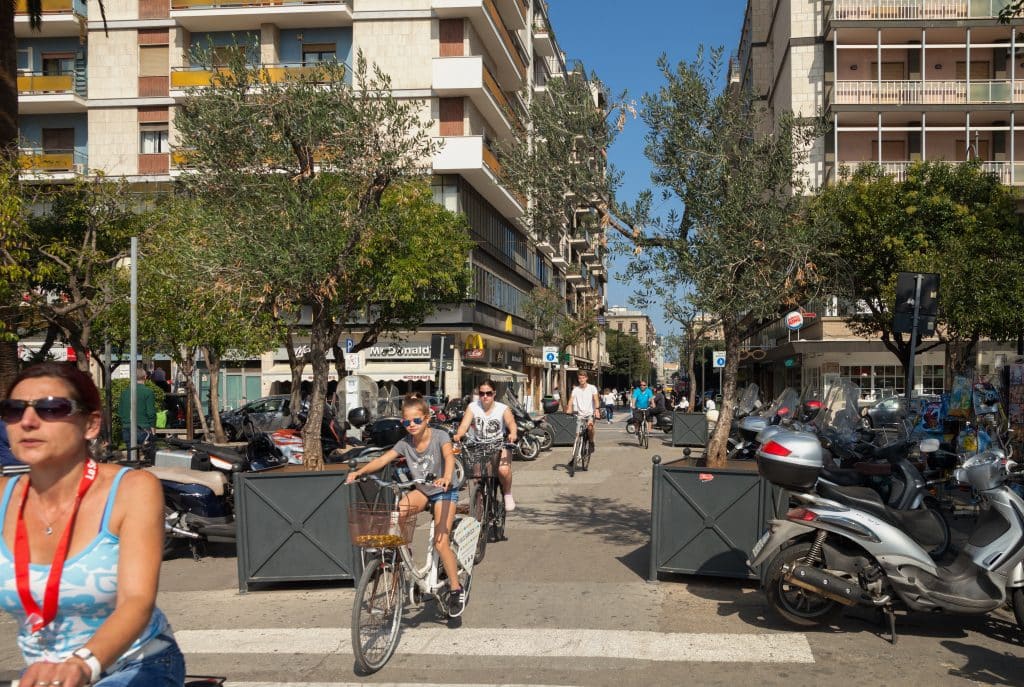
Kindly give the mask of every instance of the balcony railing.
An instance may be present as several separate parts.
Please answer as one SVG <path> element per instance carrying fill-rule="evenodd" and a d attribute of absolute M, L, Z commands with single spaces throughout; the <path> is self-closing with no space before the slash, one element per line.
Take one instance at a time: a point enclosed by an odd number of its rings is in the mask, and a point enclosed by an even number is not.
<path fill-rule="evenodd" d="M 84 70 L 79 73 L 49 74 L 20 72 L 17 77 L 18 95 L 41 95 L 64 94 L 75 94 L 85 97 L 86 82 Z"/>
<path fill-rule="evenodd" d="M 83 16 L 86 15 L 86 4 L 80 0 L 41 0 L 41 6 L 42 14 L 56 14 L 74 12 Z M 15 0 L 15 14 L 28 14 L 28 0 Z"/>
<path fill-rule="evenodd" d="M 996 80 L 968 81 L 912 81 L 908 80 L 892 81 L 843 81 L 836 81 L 834 102 L 838 104 L 968 104 L 1024 102 L 1024 81 Z"/>
<path fill-rule="evenodd" d="M 484 0 L 484 4 L 491 20 L 497 29 L 501 39 L 516 65 L 517 70 L 522 80 L 526 80 L 526 66 L 516 41 L 512 37 L 500 15 L 492 0 Z"/>
<path fill-rule="evenodd" d="M 292 5 L 345 4 L 345 0 L 287 0 L 287 3 L 283 0 L 171 0 L 171 10 L 180 10 L 209 9 L 247 7 L 260 7 Z"/>
<path fill-rule="evenodd" d="M 19 166 L 24 170 L 32 172 L 84 172 L 87 162 L 87 155 L 83 152 L 72 150 L 45 150 L 34 148 L 21 148 L 19 152 Z"/>
<path fill-rule="evenodd" d="M 994 161 L 987 161 L 982 163 L 982 170 L 995 175 L 1003 185 L 1019 185 L 1024 184 L 1024 162 Z M 868 161 L 848 161 L 840 163 L 840 172 L 839 177 L 843 179 L 847 178 L 860 166 L 866 164 L 878 164 L 885 174 L 893 177 L 898 181 L 905 180 L 908 168 L 916 162 L 908 161 L 886 161 L 882 162 Z"/>
<path fill-rule="evenodd" d="M 523 129 L 522 119 L 515 110 L 491 73 L 486 64 L 482 64 L 482 76 L 485 87 L 504 112 L 506 116 L 512 124 L 514 128 Z"/>
<path fill-rule="evenodd" d="M 834 0 L 832 19 L 837 20 L 927 20 L 947 19 L 989 18 L 998 16 L 1000 11 L 1009 4 L 1010 0 Z"/>
<path fill-rule="evenodd" d="M 211 85 L 214 73 L 222 70 L 216 70 L 188 67 L 172 68 L 170 81 L 171 88 L 179 90 L 194 87 L 205 87 Z M 279 83 L 292 79 L 299 78 L 312 72 L 316 67 L 306 66 L 299 64 L 262 64 L 262 69 L 271 83 Z M 227 72 L 226 67 L 223 72 Z"/>

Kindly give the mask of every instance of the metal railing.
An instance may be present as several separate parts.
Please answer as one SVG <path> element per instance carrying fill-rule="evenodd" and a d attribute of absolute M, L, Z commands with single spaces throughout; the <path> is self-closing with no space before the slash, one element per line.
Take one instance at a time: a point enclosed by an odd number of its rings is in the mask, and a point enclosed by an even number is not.
<path fill-rule="evenodd" d="M 514 128 L 521 129 L 523 128 L 522 120 L 513 108 L 510 102 L 485 64 L 482 64 L 482 75 L 484 86 L 494 99 L 512 124 Z"/>
<path fill-rule="evenodd" d="M 963 80 L 926 81 L 916 80 L 863 81 L 840 80 L 835 83 L 834 100 L 836 104 L 952 104 L 1024 102 L 1024 81 L 992 80 L 967 81 Z"/>
<path fill-rule="evenodd" d="M 1009 4 L 1010 0 L 834 0 L 832 16 L 833 20 L 916 20 L 986 18 L 998 16 L 1000 11 Z"/>
<path fill-rule="evenodd" d="M 347 4 L 345 0 L 287 0 L 287 3 L 283 0 L 171 0 L 171 10 L 210 9 L 244 7 L 266 7 L 291 5 Z"/>
<path fill-rule="evenodd" d="M 56 74 L 46 74 L 39 72 L 19 72 L 17 79 L 18 95 L 65 94 L 75 94 L 86 97 L 86 79 L 85 69 Z"/>
<path fill-rule="evenodd" d="M 208 69 L 193 67 L 176 67 L 171 70 L 170 81 L 171 88 L 178 89 L 210 86 L 215 73 L 220 72 L 227 73 L 227 68 Z M 312 72 L 318 67 L 311 65 L 303 65 L 299 63 L 285 63 L 281 64 L 264 64 L 259 67 L 270 83 L 279 83 L 295 78 L 299 78 Z M 346 77 L 351 73 L 347 70 Z"/>
<path fill-rule="evenodd" d="M 897 181 L 905 181 L 908 168 L 916 161 L 847 161 L 839 163 L 839 179 L 848 179 L 858 167 L 865 164 L 877 164 L 887 176 L 891 176 Z M 981 166 L 983 171 L 995 175 L 1003 185 L 1019 185 L 1024 184 L 1024 162 L 996 161 L 984 161 Z M 959 164 L 954 161 L 947 164 Z"/>
<path fill-rule="evenodd" d="M 20 168 L 27 171 L 38 172 L 66 172 L 84 171 L 87 165 L 87 156 L 86 152 L 70 149 L 44 150 L 40 148 L 20 148 L 18 158 Z"/>
<path fill-rule="evenodd" d="M 498 11 L 494 5 L 492 0 L 484 0 L 484 5 L 491 20 L 495 26 L 503 43 L 515 63 L 521 79 L 525 80 L 526 76 L 526 69 L 524 61 L 516 44 L 513 40 Z"/>
<path fill-rule="evenodd" d="M 41 8 L 42 14 L 54 14 L 72 12 L 72 11 L 85 17 L 87 9 L 85 3 L 78 0 L 41 0 Z M 15 0 L 15 14 L 28 14 L 28 0 Z"/>

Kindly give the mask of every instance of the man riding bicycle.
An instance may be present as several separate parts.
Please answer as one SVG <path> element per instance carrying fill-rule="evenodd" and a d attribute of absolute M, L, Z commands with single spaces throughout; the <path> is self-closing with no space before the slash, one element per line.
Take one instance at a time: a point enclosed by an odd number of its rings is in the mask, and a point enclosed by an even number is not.
<path fill-rule="evenodd" d="M 630 401 L 630 405 L 633 410 L 634 421 L 638 424 L 641 420 L 641 416 L 646 416 L 647 429 L 649 433 L 651 430 L 651 420 L 650 411 L 653 398 L 653 393 L 647 385 L 646 381 L 641 380 L 638 387 L 633 391 Z"/>
<path fill-rule="evenodd" d="M 594 435 L 594 418 L 600 418 L 600 402 L 597 389 L 594 385 L 588 384 L 588 374 L 581 370 L 578 374 L 578 385 L 573 387 L 567 409 L 568 414 L 575 414 L 578 419 L 586 418 L 588 422 L 588 434 L 591 454 L 595 449 Z"/>

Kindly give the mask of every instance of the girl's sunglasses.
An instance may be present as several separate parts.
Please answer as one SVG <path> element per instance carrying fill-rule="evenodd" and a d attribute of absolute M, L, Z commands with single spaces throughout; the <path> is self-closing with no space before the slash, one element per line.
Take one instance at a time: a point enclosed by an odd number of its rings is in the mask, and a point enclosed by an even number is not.
<path fill-rule="evenodd" d="M 479 395 L 484 397 L 488 397 L 496 395 L 494 391 L 478 391 Z"/>
<path fill-rule="evenodd" d="M 9 424 L 20 422 L 27 408 L 32 407 L 39 418 L 45 421 L 53 421 L 67 418 L 71 415 L 81 412 L 82 408 L 74 400 L 60 397 L 47 397 L 33 400 L 11 399 L 0 400 L 0 419 Z"/>
<path fill-rule="evenodd" d="M 401 422 L 402 426 L 406 428 L 413 424 L 420 425 L 425 421 L 422 417 L 417 417 L 419 418 L 414 418 L 410 420 L 403 419 Z"/>

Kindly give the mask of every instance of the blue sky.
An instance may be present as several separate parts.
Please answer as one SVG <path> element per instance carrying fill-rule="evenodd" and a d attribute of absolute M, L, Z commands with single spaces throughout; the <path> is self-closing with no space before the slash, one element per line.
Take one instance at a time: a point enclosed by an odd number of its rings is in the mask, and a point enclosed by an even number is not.
<path fill-rule="evenodd" d="M 729 55 L 737 48 L 746 0 L 719 0 L 705 3 L 692 0 L 634 0 L 630 3 L 610 0 L 549 0 L 549 10 L 554 31 L 570 65 L 579 59 L 606 84 L 610 94 L 617 95 L 624 90 L 628 91 L 629 98 L 638 101 L 643 93 L 654 91 L 663 84 L 655 62 L 663 52 L 672 63 L 693 59 L 700 43 L 710 47 L 723 46 Z M 618 194 L 621 199 L 632 200 L 641 191 L 651 186 L 649 164 L 643 153 L 644 127 L 641 120 L 631 120 L 610 151 L 610 160 L 624 175 L 623 184 Z M 613 262 L 609 284 L 608 305 L 626 305 L 633 292 L 633 285 L 621 278 L 621 267 Z M 660 308 L 652 306 L 647 313 L 653 320 L 659 334 L 672 333 L 666 325 Z"/>

